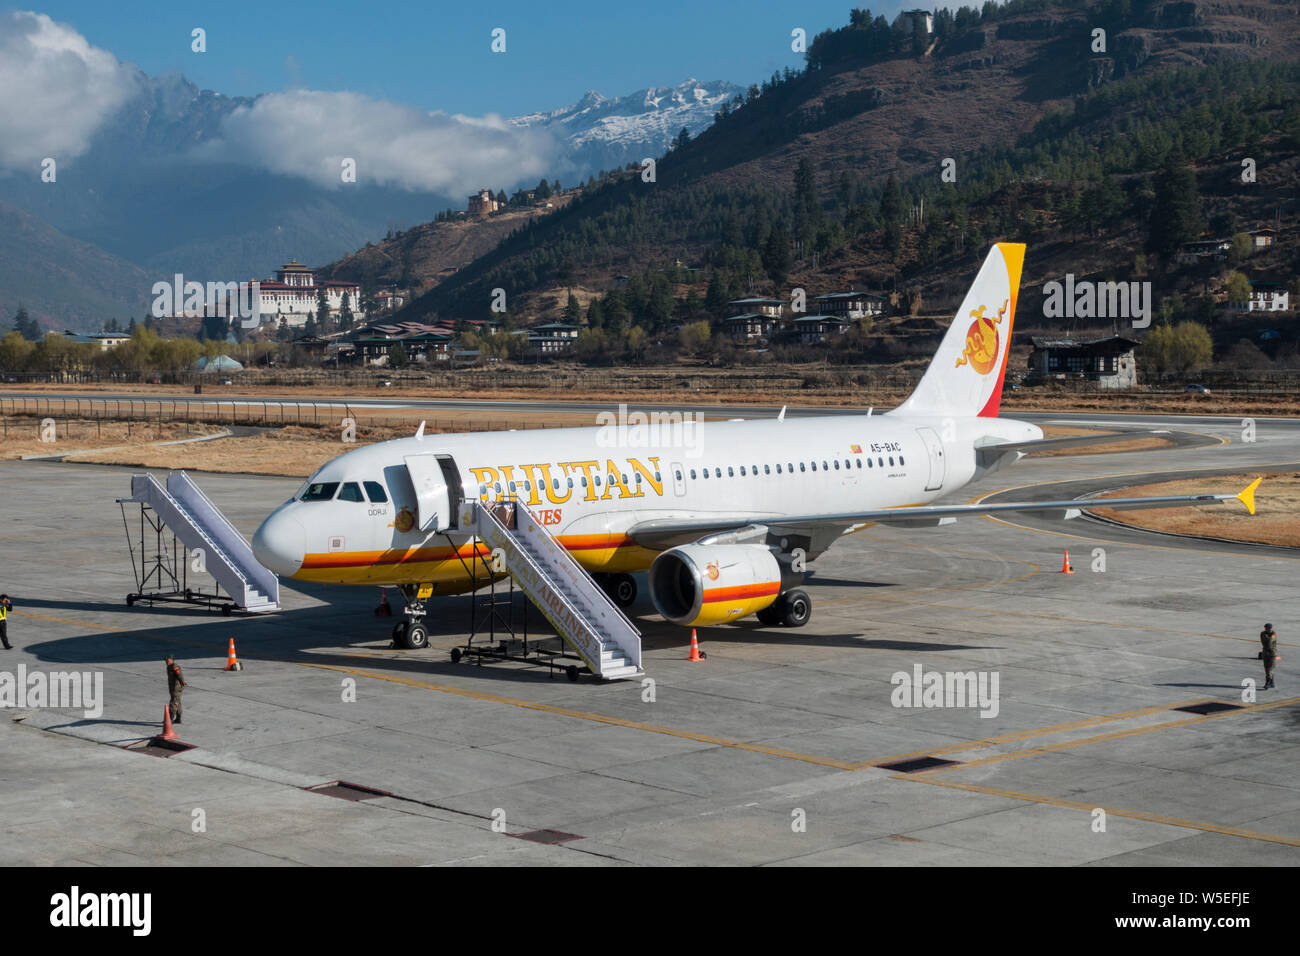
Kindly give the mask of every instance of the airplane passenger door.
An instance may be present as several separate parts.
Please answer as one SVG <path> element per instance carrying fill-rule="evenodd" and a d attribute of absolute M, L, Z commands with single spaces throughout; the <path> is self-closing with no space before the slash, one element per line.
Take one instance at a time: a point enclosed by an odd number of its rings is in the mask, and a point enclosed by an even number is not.
<path fill-rule="evenodd" d="M 453 490 L 444 471 L 443 459 L 433 454 L 421 454 L 403 458 L 416 496 L 417 508 L 417 527 L 424 532 L 442 532 L 454 526 L 456 515 L 454 506 L 460 502 L 453 502 Z M 458 474 L 454 485 L 460 486 Z"/>
<path fill-rule="evenodd" d="M 670 465 L 672 472 L 674 492 L 676 496 L 681 497 L 685 495 L 685 482 L 683 465 L 679 462 L 674 462 Z"/>
<path fill-rule="evenodd" d="M 923 427 L 916 429 L 926 447 L 929 469 L 929 477 L 925 487 L 926 491 L 936 490 L 942 488 L 945 472 L 944 447 L 938 435 L 932 428 Z"/>

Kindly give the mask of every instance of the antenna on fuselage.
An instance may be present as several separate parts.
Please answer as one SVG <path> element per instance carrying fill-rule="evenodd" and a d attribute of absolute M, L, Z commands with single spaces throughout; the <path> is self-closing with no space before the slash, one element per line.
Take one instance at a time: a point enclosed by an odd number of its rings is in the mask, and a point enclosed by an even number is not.
<path fill-rule="evenodd" d="M 787 406 L 783 406 L 778 415 L 777 421 L 783 422 L 785 415 Z"/>
<path fill-rule="evenodd" d="M 874 407 L 869 407 L 867 414 L 868 417 L 870 417 L 874 411 Z"/>
<path fill-rule="evenodd" d="M 422 441 L 423 436 L 426 423 L 423 419 L 420 424 L 414 437 L 418 441 Z"/>

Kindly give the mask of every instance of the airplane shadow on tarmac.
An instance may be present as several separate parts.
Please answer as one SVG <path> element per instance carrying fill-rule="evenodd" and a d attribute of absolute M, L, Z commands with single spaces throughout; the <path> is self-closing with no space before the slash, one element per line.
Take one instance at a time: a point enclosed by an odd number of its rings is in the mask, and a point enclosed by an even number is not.
<path fill-rule="evenodd" d="M 238 656 L 249 668 L 261 658 L 311 665 L 355 668 L 426 680 L 467 675 L 501 682 L 527 682 L 551 678 L 549 670 L 508 662 L 478 666 L 469 661 L 451 664 L 447 639 L 465 638 L 470 627 L 471 595 L 434 598 L 424 622 L 433 646 L 419 650 L 391 649 L 391 628 L 404 619 L 396 599 L 392 618 L 374 616 L 378 588 L 340 588 L 295 581 L 293 591 L 327 603 L 277 613 L 223 617 L 217 611 L 167 604 L 150 607 L 87 601 L 26 600 L 23 605 L 35 612 L 65 610 L 119 612 L 161 617 L 159 625 L 124 629 L 116 622 L 110 631 L 23 645 L 23 650 L 46 662 L 90 664 L 160 661 L 166 652 L 174 655 L 179 663 L 203 670 L 222 668 L 230 637 L 236 640 Z M 736 643 L 934 652 L 991 649 L 986 645 L 949 644 L 869 637 L 859 633 L 815 633 L 805 629 L 768 628 L 751 619 L 736 624 L 702 629 L 701 640 L 705 647 Z M 645 650 L 687 649 L 691 630 L 659 620 L 643 595 L 630 613 L 641 632 Z M 517 591 L 515 626 L 519 629 L 525 604 L 529 642 L 556 639 L 546 619 Z M 489 646 L 480 608 L 480 631 L 472 646 Z"/>

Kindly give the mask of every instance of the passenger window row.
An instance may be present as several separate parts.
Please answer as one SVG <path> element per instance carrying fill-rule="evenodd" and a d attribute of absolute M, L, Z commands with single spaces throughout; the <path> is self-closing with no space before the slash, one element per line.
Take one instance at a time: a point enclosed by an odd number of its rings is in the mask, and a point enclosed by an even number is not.
<path fill-rule="evenodd" d="M 795 463 L 787 461 L 784 466 L 779 462 L 774 465 L 766 464 L 762 465 L 762 475 L 767 476 L 772 475 L 774 467 L 776 475 L 795 474 Z M 711 469 L 713 478 L 723 478 L 722 468 L 717 466 L 698 469 L 689 469 L 690 480 L 709 479 Z M 859 457 L 854 459 L 844 459 L 842 467 L 845 471 L 864 468 L 864 459 Z M 803 473 L 819 471 L 819 465 L 816 460 L 798 462 L 798 472 Z M 758 477 L 760 473 L 758 465 L 745 466 L 741 465 L 739 469 L 739 477 Z M 841 469 L 841 460 L 820 461 L 820 470 L 824 472 Z M 865 460 L 867 469 L 886 466 L 884 455 L 873 460 L 869 456 Z M 726 466 L 726 477 L 730 478 L 737 477 L 735 466 Z M 899 455 L 896 462 L 900 466 L 906 465 L 903 456 Z M 891 467 L 895 466 L 895 458 L 889 455 L 887 464 Z M 679 470 L 675 472 L 676 480 L 683 481 L 683 473 Z"/>
<path fill-rule="evenodd" d="M 604 480 L 600 474 L 593 476 L 591 487 L 599 489 L 609 484 L 616 484 L 616 478 L 621 478 L 623 485 L 635 484 L 639 485 L 644 481 L 641 473 L 635 473 L 635 482 L 629 482 L 627 474 L 617 475 L 611 474 Z M 531 481 L 526 479 L 520 482 L 509 481 L 504 484 L 510 495 L 517 495 L 521 487 L 526 492 L 531 494 L 534 490 Z M 493 491 L 499 496 L 503 493 L 503 484 L 499 481 L 492 484 Z M 558 492 L 560 488 L 560 478 L 552 476 L 551 480 L 552 490 Z M 479 483 L 479 496 L 487 496 L 488 484 Z M 584 475 L 579 478 L 581 488 L 585 489 L 589 487 L 587 477 Z M 575 488 L 574 477 L 566 477 L 567 488 L 571 490 Z M 654 478 L 656 483 L 662 483 L 661 473 L 656 470 Z M 539 482 L 538 491 L 544 490 L 543 483 Z"/>

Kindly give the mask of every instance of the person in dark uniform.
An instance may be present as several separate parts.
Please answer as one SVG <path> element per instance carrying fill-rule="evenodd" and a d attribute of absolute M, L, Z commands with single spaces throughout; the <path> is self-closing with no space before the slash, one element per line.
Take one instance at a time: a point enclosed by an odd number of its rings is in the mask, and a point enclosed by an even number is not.
<path fill-rule="evenodd" d="M 1263 689 L 1274 689 L 1274 673 L 1278 658 L 1278 637 L 1271 623 L 1266 623 L 1260 634 L 1262 649 L 1259 655 L 1264 664 L 1266 681 Z"/>
<path fill-rule="evenodd" d="M 182 693 L 187 684 L 183 677 L 181 669 L 174 661 L 172 656 L 168 655 L 165 659 L 170 700 L 169 706 L 172 720 L 178 724 L 182 722 Z"/>
<path fill-rule="evenodd" d="M 5 650 L 13 649 L 7 637 L 7 615 L 12 609 L 12 603 L 7 594 L 0 594 L 0 642 Z"/>

